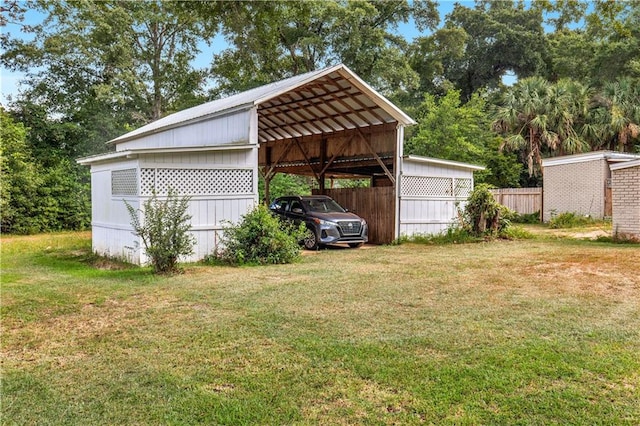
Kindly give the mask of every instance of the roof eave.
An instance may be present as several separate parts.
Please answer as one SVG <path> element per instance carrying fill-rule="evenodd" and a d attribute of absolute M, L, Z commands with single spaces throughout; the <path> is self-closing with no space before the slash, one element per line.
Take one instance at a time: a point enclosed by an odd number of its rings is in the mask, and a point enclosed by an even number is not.
<path fill-rule="evenodd" d="M 230 150 L 245 150 L 254 149 L 256 146 L 244 141 L 240 141 L 235 143 L 211 146 L 177 147 L 145 148 L 141 149 L 132 149 L 90 156 L 77 159 L 76 162 L 81 165 L 89 166 L 94 164 L 119 160 L 123 158 L 136 158 L 140 155 L 149 154 L 158 154 L 179 152 L 180 153 L 217 151 Z"/>
<path fill-rule="evenodd" d="M 459 168 L 468 169 L 474 171 L 479 171 L 487 169 L 483 166 L 460 162 L 429 157 L 420 156 L 412 155 L 406 155 L 402 158 L 412 161 L 424 163 L 435 164 L 449 166 Z"/>

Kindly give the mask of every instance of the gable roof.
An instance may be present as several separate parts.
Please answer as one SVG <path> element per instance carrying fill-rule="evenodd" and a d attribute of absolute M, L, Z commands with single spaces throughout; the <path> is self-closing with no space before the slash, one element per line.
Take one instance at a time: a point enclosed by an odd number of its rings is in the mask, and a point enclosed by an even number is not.
<path fill-rule="evenodd" d="M 167 116 L 109 141 L 108 144 L 116 144 L 178 127 L 186 126 L 191 123 L 252 108 L 258 108 L 260 142 L 283 139 L 321 133 L 330 133 L 352 128 L 395 122 L 405 125 L 416 124 L 413 120 L 383 96 L 377 92 L 343 64 L 339 64 L 325 69 L 310 72 L 255 88 L 232 96 L 205 103 Z"/>

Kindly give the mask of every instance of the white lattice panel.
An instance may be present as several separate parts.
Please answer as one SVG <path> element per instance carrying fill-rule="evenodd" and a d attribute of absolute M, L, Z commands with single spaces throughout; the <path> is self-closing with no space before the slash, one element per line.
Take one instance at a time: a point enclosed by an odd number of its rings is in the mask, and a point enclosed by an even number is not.
<path fill-rule="evenodd" d="M 158 195 L 166 195 L 170 187 L 180 195 L 212 195 L 247 194 L 253 192 L 253 171 L 246 169 L 178 169 L 159 168 L 155 169 L 141 169 L 142 195 L 151 195 L 154 187 Z"/>
<path fill-rule="evenodd" d="M 468 178 L 455 178 L 455 197 L 461 197 L 468 198 L 472 191 L 472 179 Z"/>
<path fill-rule="evenodd" d="M 442 197 L 451 197 L 453 194 L 453 178 L 443 177 L 415 176 L 403 176 L 402 181 L 401 194 L 404 196 Z"/>
<path fill-rule="evenodd" d="M 133 196 L 138 194 L 137 169 L 133 169 L 115 170 L 111 171 L 111 192 L 113 196 Z"/>

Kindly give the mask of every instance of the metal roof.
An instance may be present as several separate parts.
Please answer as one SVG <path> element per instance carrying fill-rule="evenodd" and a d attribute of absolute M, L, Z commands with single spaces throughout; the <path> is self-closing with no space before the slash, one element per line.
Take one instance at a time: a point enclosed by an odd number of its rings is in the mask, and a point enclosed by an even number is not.
<path fill-rule="evenodd" d="M 172 114 L 107 142 L 113 144 L 133 140 L 147 135 L 160 132 L 210 118 L 257 107 L 258 117 L 258 141 L 262 142 L 286 139 L 317 134 L 332 133 L 344 130 L 395 122 L 405 125 L 416 124 L 413 120 L 362 80 L 344 65 L 341 64 L 300 75 L 252 89 L 229 97 L 213 101 Z"/>

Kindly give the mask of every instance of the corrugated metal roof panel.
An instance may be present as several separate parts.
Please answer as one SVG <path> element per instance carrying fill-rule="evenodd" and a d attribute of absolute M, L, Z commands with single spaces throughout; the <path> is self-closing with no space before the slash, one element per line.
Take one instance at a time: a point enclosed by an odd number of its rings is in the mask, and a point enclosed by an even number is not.
<path fill-rule="evenodd" d="M 351 128 L 397 121 L 404 125 L 416 124 L 413 120 L 369 86 L 345 66 L 342 64 L 303 74 L 259 87 L 232 96 L 207 103 L 172 114 L 112 140 L 108 142 L 114 144 L 137 139 L 144 136 L 183 126 L 212 117 L 228 114 L 259 106 L 259 126 L 260 132 L 259 141 L 282 139 L 303 135 L 342 130 Z M 299 110 L 304 110 L 308 119 L 300 120 Z"/>

